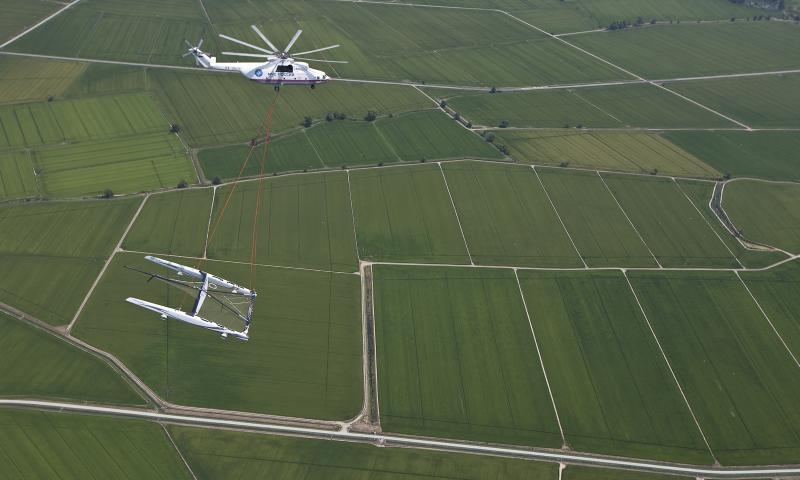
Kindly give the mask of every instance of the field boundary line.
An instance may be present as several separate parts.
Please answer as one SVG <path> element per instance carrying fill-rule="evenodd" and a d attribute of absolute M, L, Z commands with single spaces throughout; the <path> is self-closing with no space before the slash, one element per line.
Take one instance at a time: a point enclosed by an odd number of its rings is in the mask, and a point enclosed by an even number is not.
<path fill-rule="evenodd" d="M 373 121 L 372 125 L 379 135 L 383 142 L 388 148 L 396 159 L 400 162 L 404 161 L 398 154 L 396 150 L 392 144 L 388 141 L 379 127 L 378 128 L 377 122 Z"/>
<path fill-rule="evenodd" d="M 623 269 L 622 273 L 650 331 L 674 380 L 700 434 L 711 456 L 714 460 L 715 464 L 719 464 L 717 459 L 703 430 L 702 429 L 698 420 L 671 364 L 659 339 L 634 289 L 625 269 Z"/>
<path fill-rule="evenodd" d="M 67 4 L 60 9 L 48 16 L 44 18 L 37 23 L 8 40 L 2 44 L 0 44 L 0 49 L 4 48 L 19 39 L 41 26 L 62 13 L 68 9 L 72 7 L 82 0 L 74 0 Z"/>
<path fill-rule="evenodd" d="M 117 252 L 122 251 L 121 247 L 124 240 L 143 209 L 150 195 L 149 194 L 145 194 L 137 209 L 105 263 L 101 270 L 95 279 L 76 312 L 74 316 L 66 328 L 66 334 L 69 335 L 74 325 L 77 321 L 85 306 L 107 269 Z"/>
<path fill-rule="evenodd" d="M 456 207 L 444 172 L 442 167 L 441 162 L 437 162 L 440 171 L 454 212 L 465 247 L 470 263 L 470 265 L 475 265 L 465 236 L 458 212 Z"/>
<path fill-rule="evenodd" d="M 309 136 L 308 137 L 307 129 L 303 129 L 302 132 L 315 154 L 320 161 L 321 165 L 325 168 L 331 168 L 324 161 L 317 148 L 314 144 Z"/>
<path fill-rule="evenodd" d="M 209 237 L 215 202 L 216 192 L 219 186 L 217 185 L 212 188 L 212 198 L 209 215 L 206 234 L 204 249 L 202 258 L 207 260 L 207 252 L 209 241 Z"/>
<path fill-rule="evenodd" d="M 514 274 L 515 278 L 528 322 L 542 370 L 555 415 L 561 435 L 563 448 L 567 446 L 567 444 L 564 432 L 552 390 L 542 356 L 539 345 L 532 322 L 525 297 L 518 274 L 517 269 L 514 269 Z"/>
<path fill-rule="evenodd" d="M 547 198 L 562 227 L 567 235 L 573 247 L 585 268 L 589 269 L 587 264 L 576 245 L 571 235 L 557 209 L 537 171 L 536 170 L 535 166 L 532 165 L 531 167 Z"/>
<path fill-rule="evenodd" d="M 607 190 L 631 226 L 634 230 L 641 241 L 651 255 L 659 269 L 663 269 L 663 267 L 658 260 L 649 246 L 646 242 L 643 237 L 622 206 L 602 176 L 599 170 L 596 170 L 597 175 L 601 180 Z"/>
<path fill-rule="evenodd" d="M 673 182 L 697 212 L 704 220 L 707 225 L 729 252 L 739 265 L 741 267 L 746 270 L 746 268 L 742 262 L 738 258 L 727 244 L 713 227 L 706 217 L 683 189 L 674 177 Z M 712 196 L 713 199 L 713 193 Z"/>
<path fill-rule="evenodd" d="M 358 241 L 356 222 L 352 197 L 352 192 L 350 176 L 350 169 L 346 170 L 348 190 L 349 201 L 351 213 L 351 217 L 353 226 L 353 232 L 357 259 L 360 263 L 361 259 L 360 252 Z"/>
<path fill-rule="evenodd" d="M 191 467 L 185 458 L 172 437 L 165 425 L 160 421 L 159 424 L 162 428 L 167 438 L 175 450 L 181 460 L 184 464 L 194 480 L 198 480 Z"/>
<path fill-rule="evenodd" d="M 762 307 L 760 303 L 742 278 L 738 270 L 735 274 L 750 296 L 780 341 L 791 357 L 799 369 L 800 367 L 800 362 L 788 345 L 773 323 L 770 318 Z"/>

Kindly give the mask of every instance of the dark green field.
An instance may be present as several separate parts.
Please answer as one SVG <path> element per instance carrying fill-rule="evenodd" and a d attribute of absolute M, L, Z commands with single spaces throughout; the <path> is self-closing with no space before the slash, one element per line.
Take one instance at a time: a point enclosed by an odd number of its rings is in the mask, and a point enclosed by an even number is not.
<path fill-rule="evenodd" d="M 800 287 L 800 263 L 796 261 L 767 272 L 743 273 L 742 277 L 765 312 L 777 330 L 781 338 L 785 341 L 795 357 L 800 358 L 800 296 L 796 295 Z"/>
<path fill-rule="evenodd" d="M 748 239 L 796 253 L 800 251 L 800 184 L 772 184 L 755 181 L 743 180 L 729 183 L 725 188 L 723 199 L 723 207 L 737 229 L 741 230 Z"/>

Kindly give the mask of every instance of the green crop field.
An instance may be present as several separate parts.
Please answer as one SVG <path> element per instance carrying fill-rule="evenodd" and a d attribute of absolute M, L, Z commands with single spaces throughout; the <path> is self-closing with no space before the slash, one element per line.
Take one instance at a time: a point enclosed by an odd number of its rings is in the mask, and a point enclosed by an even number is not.
<path fill-rule="evenodd" d="M 600 177 L 595 173 L 556 170 L 540 167 L 537 171 L 546 190 L 555 204 L 556 208 L 584 261 L 591 267 L 615 266 L 640 267 L 656 267 L 656 262 L 645 244 L 617 204 Z"/>
<path fill-rule="evenodd" d="M 360 256 L 365 259 L 419 262 L 468 263 L 469 260 L 453 207 L 449 198 L 440 167 L 435 165 L 415 166 L 354 171 L 350 175 L 354 211 Z"/>
<path fill-rule="evenodd" d="M 4 396 L 11 396 L 64 399 L 105 403 L 142 404 L 144 400 L 138 396 L 113 369 L 98 359 L 70 345 L 66 342 L 4 314 L 0 314 L 0 393 Z"/>
<path fill-rule="evenodd" d="M 540 347 L 567 442 L 576 450 L 695 464 L 711 464 L 712 459 L 646 324 L 623 276 L 618 272 L 589 273 L 583 272 L 526 272 L 520 272 L 520 281 Z"/>
<path fill-rule="evenodd" d="M 147 72 L 151 87 L 165 108 L 170 121 L 179 124 L 188 143 L 193 146 L 203 146 L 242 142 L 262 135 L 267 110 L 275 96 L 271 87 L 250 82 L 241 76 L 194 72 L 189 73 L 164 70 Z M 321 87 L 312 92 L 297 88 L 286 88 L 281 91 L 273 116 L 272 133 L 301 127 L 305 116 L 320 120 L 329 112 L 341 112 L 352 118 L 361 119 L 370 110 L 386 115 L 431 108 L 432 102 L 413 88 L 402 86 L 355 84 L 336 82 Z"/>
<path fill-rule="evenodd" d="M 46 203 L 0 208 L 0 258 L 2 258 L 3 274 L 0 278 L 0 300 L 54 325 L 66 324 L 71 320 L 80 303 L 138 206 L 140 199 L 58 203 Z"/>
<path fill-rule="evenodd" d="M 79 78 L 86 68 L 86 64 L 75 62 L 48 60 L 35 58 L 13 57 L 1 56 L 0 61 L 0 103 L 17 103 L 27 101 L 43 101 L 49 97 L 60 98 L 69 87 Z M 5 9 L 11 8 L 4 4 Z"/>
<path fill-rule="evenodd" d="M 269 179 L 263 182 L 257 234 L 257 263 L 324 269 L 351 272 L 357 270 L 357 256 L 346 174 L 342 171 L 324 174 L 300 175 Z M 209 258 L 250 262 L 259 181 L 252 181 L 232 186 L 218 188 L 211 224 L 211 236 L 208 247 Z M 219 216 L 227 201 L 228 205 L 220 222 Z M 236 191 L 227 199 L 232 188 Z"/>
<path fill-rule="evenodd" d="M 33 163 L 28 152 L 22 151 L 16 152 L 0 152 L 0 200 L 23 197 L 32 197 L 37 196 L 40 192 L 37 182 Z"/>
<path fill-rule="evenodd" d="M 119 139 L 81 143 L 60 147 L 39 149 L 34 152 L 34 163 L 41 178 L 42 189 L 48 195 L 56 197 L 71 197 L 100 194 L 109 188 L 116 194 L 126 194 L 162 188 L 173 188 L 180 182 L 196 183 L 197 175 L 180 141 L 177 136 L 163 132 Z"/>
<path fill-rule="evenodd" d="M 754 128 L 800 128 L 800 123 L 795 106 L 800 103 L 800 75 L 794 75 L 715 80 L 711 81 L 679 82 L 668 86 L 692 99 L 723 113 Z"/>
<path fill-rule="evenodd" d="M 149 85 L 148 80 L 148 70 L 142 67 L 110 64 L 90 63 L 82 73 L 63 94 L 70 98 L 76 98 L 89 96 L 133 93 L 146 91 Z"/>
<path fill-rule="evenodd" d="M 498 265 L 580 267 L 581 262 L 534 172 L 530 167 L 514 165 L 490 165 L 472 162 L 456 162 L 443 165 L 444 171 L 466 238 L 473 260 L 479 264 Z"/>
<path fill-rule="evenodd" d="M 790 23 L 778 22 L 749 22 L 741 21 L 715 24 L 685 24 L 638 29 L 632 28 L 621 31 L 596 33 L 572 37 L 570 41 L 637 74 L 650 78 L 666 79 L 675 77 L 743 73 L 797 68 L 800 57 L 798 46 L 798 27 Z"/>
<path fill-rule="evenodd" d="M 559 132 L 509 131 L 497 130 L 495 143 L 508 145 L 514 159 L 528 163 L 558 165 L 566 164 L 571 167 L 649 173 L 655 171 L 663 174 L 683 176 L 718 177 L 720 173 L 696 157 L 658 135 L 646 133 L 598 132 L 577 133 L 569 131 Z"/>
<path fill-rule="evenodd" d="M 800 358 L 800 298 L 797 294 L 800 289 L 800 263 L 795 261 L 766 272 L 742 272 L 742 277 L 782 338 L 796 357 Z"/>
<path fill-rule="evenodd" d="M 616 470 L 609 470 L 570 465 L 563 470 L 562 480 L 692 480 L 688 477 L 682 477 L 671 475 L 664 475 L 648 473 Z"/>
<path fill-rule="evenodd" d="M 388 267 L 379 265 L 375 270 L 375 288 L 376 342 L 381 425 L 385 431 L 551 447 L 561 447 L 561 439 L 530 329 L 513 272 L 487 269 Z"/>
<path fill-rule="evenodd" d="M 800 172 L 797 168 L 795 152 L 800 148 L 800 133 L 763 131 L 745 132 L 695 132 L 688 131 L 684 132 L 669 132 L 664 137 L 699 158 L 719 171 L 734 176 L 748 176 L 779 180 L 800 180 Z"/>
<path fill-rule="evenodd" d="M 376 123 L 366 122 L 341 121 L 328 124 L 324 124 L 306 131 L 308 139 L 323 159 L 326 166 L 358 165 L 397 162 L 401 160 L 394 149 L 382 134 Z"/>
<path fill-rule="evenodd" d="M 150 196 L 133 226 L 124 240 L 123 249 L 189 256 L 202 257 L 204 253 L 212 200 L 215 191 L 209 187 L 204 189 L 191 189 Z"/>
<path fill-rule="evenodd" d="M 0 424 L 3 434 L 0 438 L 0 469 L 6 478 L 140 478 L 171 480 L 192 478 L 160 426 L 156 423 L 72 414 L 53 413 L 0 408 Z"/>
<path fill-rule="evenodd" d="M 277 480 L 287 480 L 301 478 L 308 480 L 349 480 L 354 479 L 391 480 L 411 477 L 421 480 L 482 480 L 488 478 L 543 480 L 555 480 L 558 476 L 556 464 L 485 456 L 477 456 L 403 448 L 379 448 L 364 444 L 219 431 L 174 426 L 168 428 L 198 478 L 232 479 L 245 478 L 269 478 Z"/>
<path fill-rule="evenodd" d="M 125 298 L 132 296 L 164 305 L 186 308 L 191 299 L 181 291 L 158 282 L 147 282 L 147 276 L 122 268 L 126 264 L 151 272 L 161 270 L 138 254 L 120 253 L 114 259 L 73 330 L 76 336 L 117 356 L 140 378 L 166 400 L 178 404 L 312 418 L 344 420 L 356 416 L 362 405 L 362 359 L 359 277 L 348 274 L 337 274 L 258 267 L 252 284 L 249 265 L 206 261 L 200 267 L 232 281 L 251 286 L 259 293 L 247 342 L 221 338 L 214 333 L 171 320 L 163 321 L 157 315 L 125 302 Z M 178 258 L 173 260 L 195 267 L 199 263 Z"/>
<path fill-rule="evenodd" d="M 4 12 L 0 20 L 0 40 L 6 40 L 21 32 L 26 28 L 32 26 L 40 20 L 59 9 L 59 5 L 42 0 L 5 0 L 3 7 Z"/>
<path fill-rule="evenodd" d="M 800 395 L 800 380 L 797 375 L 797 366 L 734 273 L 688 272 L 652 273 L 628 273 L 634 288 L 676 374 L 717 459 L 724 465 L 749 464 L 774 464 L 794 461 L 800 451 L 800 414 L 795 407 L 794 399 Z"/>
<path fill-rule="evenodd" d="M 723 207 L 734 225 L 743 232 L 745 238 L 796 253 L 800 252 L 800 184 L 773 184 L 756 181 L 742 180 L 729 183 L 725 187 L 723 198 Z"/>
<path fill-rule="evenodd" d="M 511 127 L 575 127 L 610 128 L 643 127 L 651 128 L 732 127 L 737 125 L 665 91 L 650 85 L 623 85 L 617 86 L 509 93 L 453 95 L 452 90 L 446 93 L 448 105 L 476 125 L 495 127 L 506 120 Z"/>
<path fill-rule="evenodd" d="M 695 207 L 674 181 L 669 179 L 609 174 L 604 174 L 603 177 L 622 207 L 662 266 L 669 267 L 734 267 L 738 265 L 726 246 L 715 234 L 708 221 Z"/>

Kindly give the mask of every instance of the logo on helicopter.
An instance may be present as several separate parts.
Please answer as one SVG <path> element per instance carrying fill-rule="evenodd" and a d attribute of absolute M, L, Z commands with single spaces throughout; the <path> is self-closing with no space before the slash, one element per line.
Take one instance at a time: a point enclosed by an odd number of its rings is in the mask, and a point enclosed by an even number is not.
<path fill-rule="evenodd" d="M 256 69 L 255 72 L 255 76 L 257 77 L 261 77 L 263 75 L 263 71 L 260 69 Z"/>

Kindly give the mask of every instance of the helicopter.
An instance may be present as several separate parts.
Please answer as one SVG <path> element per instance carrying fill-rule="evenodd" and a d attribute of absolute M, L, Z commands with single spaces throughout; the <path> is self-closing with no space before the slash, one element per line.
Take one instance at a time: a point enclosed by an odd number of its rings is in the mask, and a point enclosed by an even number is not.
<path fill-rule="evenodd" d="M 261 53 L 222 52 L 222 55 L 260 58 L 260 62 L 217 62 L 216 58 L 201 50 L 203 39 L 195 46 L 184 40 L 190 49 L 182 57 L 193 56 L 197 65 L 208 69 L 239 72 L 249 79 L 260 83 L 273 85 L 277 92 L 282 85 L 309 85 L 313 90 L 317 84 L 327 83 L 329 79 L 328 75 L 323 71 L 312 68 L 306 62 L 296 61 L 302 60 L 331 63 L 349 63 L 341 60 L 324 60 L 305 58 L 300 56 L 324 51 L 339 47 L 338 44 L 307 51 L 290 54 L 290 50 L 302 33 L 302 29 L 297 31 L 284 49 L 278 49 L 255 25 L 251 25 L 251 29 L 262 39 L 268 48 L 260 47 L 223 34 L 218 35 L 224 39 L 252 49 Z"/>

